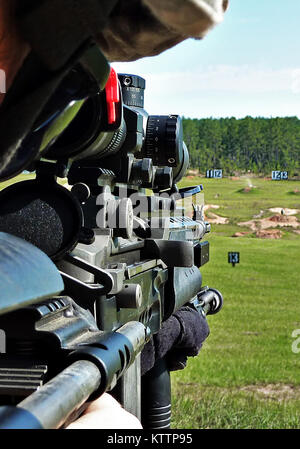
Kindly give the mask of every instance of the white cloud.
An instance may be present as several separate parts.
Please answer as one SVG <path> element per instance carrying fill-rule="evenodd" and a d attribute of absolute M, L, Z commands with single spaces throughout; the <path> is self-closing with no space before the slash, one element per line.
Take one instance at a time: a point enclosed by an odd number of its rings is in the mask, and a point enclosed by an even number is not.
<path fill-rule="evenodd" d="M 256 115 L 265 114 L 270 110 L 269 115 L 280 114 L 280 109 L 288 116 L 289 103 L 299 101 L 298 96 L 300 92 L 300 68 L 294 67 L 279 69 L 275 69 L 246 65 L 241 66 L 226 65 L 199 66 L 193 71 L 174 71 L 158 73 L 138 73 L 147 80 L 146 98 L 148 107 L 152 114 L 155 108 L 157 112 L 174 108 L 177 104 L 177 108 L 182 108 L 182 112 L 193 117 L 198 106 L 208 105 L 211 110 L 219 111 L 220 115 L 224 115 L 224 110 L 228 110 L 229 115 L 234 115 L 237 108 L 247 115 L 247 107 L 253 115 L 256 106 L 252 104 L 254 100 L 257 105 L 257 109 Z M 119 70 L 126 71 L 126 64 L 121 64 Z M 291 108 L 291 116 L 296 113 L 294 104 Z M 273 104 L 280 96 L 282 104 Z M 289 100 L 283 106 L 282 101 L 284 97 Z M 130 62 L 130 73 L 135 69 Z M 118 71 L 118 64 L 112 64 Z M 220 104 L 219 98 L 223 98 L 223 104 Z"/>
<path fill-rule="evenodd" d="M 166 90 L 173 94 L 178 89 L 185 92 L 205 91 L 209 90 L 218 91 L 227 91 L 245 93 L 288 92 L 300 93 L 300 68 L 271 69 L 247 66 L 214 65 L 216 66 L 200 67 L 196 71 L 173 72 L 174 71 L 151 74 L 153 73 L 140 73 L 140 75 L 146 78 L 148 87 L 157 92 L 166 92 Z M 119 68 L 124 72 L 124 64 Z M 113 65 L 118 71 L 118 64 Z M 132 65 L 130 69 L 132 73 Z"/>
<path fill-rule="evenodd" d="M 173 72 L 157 74 L 145 74 L 149 86 L 157 92 L 168 90 L 173 93 L 178 89 L 185 92 L 205 91 L 209 90 L 216 91 L 226 91 L 244 93 L 290 92 L 295 92 L 296 88 L 298 89 L 300 69 L 284 69 L 278 70 L 254 68 L 247 66 L 232 66 L 220 65 L 218 66 L 212 66 L 191 72 Z"/>

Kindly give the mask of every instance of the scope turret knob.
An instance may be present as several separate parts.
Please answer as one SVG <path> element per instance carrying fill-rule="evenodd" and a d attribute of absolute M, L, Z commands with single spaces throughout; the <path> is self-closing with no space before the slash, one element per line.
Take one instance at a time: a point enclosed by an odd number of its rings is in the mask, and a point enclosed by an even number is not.
<path fill-rule="evenodd" d="M 130 178 L 130 182 L 134 184 L 146 187 L 149 186 L 152 182 L 154 172 L 152 159 L 148 158 L 144 158 L 142 159 L 138 159 L 133 161 L 132 165 Z"/>
<path fill-rule="evenodd" d="M 183 136 L 182 119 L 177 115 L 170 115 L 168 116 L 149 116 L 147 124 L 146 137 L 143 152 L 144 157 L 152 158 L 154 166 L 163 166 L 176 167 L 180 162 L 182 155 Z"/>
<path fill-rule="evenodd" d="M 142 108 L 144 107 L 144 93 L 146 85 L 145 79 L 136 75 L 128 74 L 118 74 L 119 79 L 122 91 L 124 105 Z"/>

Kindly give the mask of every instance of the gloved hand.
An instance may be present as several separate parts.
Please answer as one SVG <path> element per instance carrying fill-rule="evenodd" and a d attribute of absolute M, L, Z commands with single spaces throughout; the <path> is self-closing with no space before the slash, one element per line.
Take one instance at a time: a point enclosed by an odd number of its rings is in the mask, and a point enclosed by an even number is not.
<path fill-rule="evenodd" d="M 183 306 L 164 322 L 161 329 L 148 343 L 143 350 L 141 359 L 142 365 L 142 375 L 152 368 L 156 360 L 165 357 L 170 371 L 182 369 L 186 366 L 188 356 L 194 356 L 198 355 L 203 343 L 209 334 L 209 327 L 206 319 L 195 310 L 188 306 Z"/>

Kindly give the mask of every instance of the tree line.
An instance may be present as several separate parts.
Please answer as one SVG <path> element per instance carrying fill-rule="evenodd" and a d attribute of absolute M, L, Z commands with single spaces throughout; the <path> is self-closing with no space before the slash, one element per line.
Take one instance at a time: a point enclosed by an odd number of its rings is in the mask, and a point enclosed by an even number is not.
<path fill-rule="evenodd" d="M 203 173 L 208 169 L 223 169 L 223 174 L 232 176 L 237 173 L 250 172 L 257 174 L 270 175 L 272 170 L 281 170 L 288 171 L 290 177 L 299 176 L 300 170 L 300 120 L 296 117 L 274 118 L 253 118 L 248 116 L 242 119 L 231 118 L 183 119 L 184 139 L 190 154 L 190 168 L 196 169 Z"/>

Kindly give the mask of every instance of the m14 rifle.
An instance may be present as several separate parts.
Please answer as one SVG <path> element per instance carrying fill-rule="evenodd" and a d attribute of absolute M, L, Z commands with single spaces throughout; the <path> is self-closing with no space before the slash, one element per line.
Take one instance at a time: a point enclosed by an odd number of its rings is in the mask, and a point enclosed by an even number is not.
<path fill-rule="evenodd" d="M 26 168 L 35 173 L 35 179 L 15 183 L 0 192 L 0 279 L 1 283 L 0 312 L 0 328 L 5 336 L 5 350 L 0 357 L 0 428 L 59 428 L 80 414 L 87 401 L 96 398 L 106 391 L 111 391 L 126 409 L 141 419 L 145 428 L 167 429 L 170 425 L 171 405 L 170 375 L 167 356 L 158 358 L 152 353 L 153 363 L 146 363 L 150 352 L 144 356 L 146 368 L 141 367 L 141 356 L 144 345 L 148 347 L 171 317 L 183 306 L 200 317 L 199 325 L 205 321 L 205 315 L 217 313 L 222 306 L 222 295 L 216 290 L 202 285 L 201 267 L 209 261 L 209 243 L 203 240 L 210 227 L 203 217 L 202 186 L 178 188 L 177 184 L 185 175 L 189 160 L 188 150 L 183 141 L 182 123 L 179 115 L 149 116 L 144 107 L 145 80 L 135 75 L 115 73 L 97 48 L 91 47 L 77 65 L 68 73 L 2 174 L 2 179 L 11 178 Z"/>

